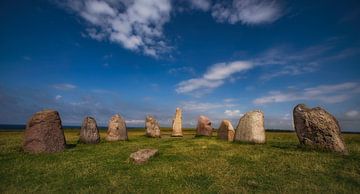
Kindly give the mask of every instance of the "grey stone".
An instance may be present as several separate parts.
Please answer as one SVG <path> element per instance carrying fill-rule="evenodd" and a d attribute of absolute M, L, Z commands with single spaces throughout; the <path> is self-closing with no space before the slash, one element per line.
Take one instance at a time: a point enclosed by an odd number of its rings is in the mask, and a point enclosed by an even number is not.
<path fill-rule="evenodd" d="M 249 142 L 252 143 L 265 143 L 266 139 L 265 133 L 264 122 L 264 116 L 263 112 L 259 110 L 254 110 L 256 111 L 251 111 L 246 113 L 245 115 L 241 117 L 237 126 L 235 134 L 235 141 Z"/>
<path fill-rule="evenodd" d="M 347 154 L 347 150 L 345 144 L 341 135 L 341 129 L 339 124 L 336 118 L 321 107 L 311 108 L 313 109 L 307 107 L 303 104 L 299 104 L 294 108 L 293 113 L 293 118 L 295 130 L 301 145 L 328 150 L 341 153 Z"/>
<path fill-rule="evenodd" d="M 207 136 L 211 137 L 212 135 L 213 130 L 211 121 L 210 120 L 208 117 L 202 115 L 198 118 L 198 122 L 196 130 L 196 136 Z"/>
<path fill-rule="evenodd" d="M 91 117 L 85 117 L 82 124 L 80 131 L 80 133 L 79 142 L 87 144 L 96 144 L 100 142 L 100 137 L 98 128 L 95 119 Z"/>
<path fill-rule="evenodd" d="M 235 131 L 230 121 L 228 120 L 223 120 L 221 123 L 217 133 L 219 139 L 221 139 L 226 140 L 231 142 L 234 141 L 235 133 Z"/>
<path fill-rule="evenodd" d="M 24 137 L 23 148 L 25 152 L 34 153 L 49 153 L 60 152 L 64 150 L 66 146 L 66 142 L 62 126 L 61 119 L 58 112 L 54 110 L 45 110 L 36 113 L 32 116 L 28 122 L 25 130 Z"/>
<path fill-rule="evenodd" d="M 152 116 L 150 115 L 146 117 L 145 125 L 146 131 L 146 136 L 150 137 L 159 138 L 161 137 L 161 133 L 159 124 L 155 118 Z"/>
<path fill-rule="evenodd" d="M 156 156 L 158 154 L 158 150 L 156 149 L 141 149 L 136 152 L 132 153 L 130 156 L 130 158 L 134 163 L 139 164 L 143 164 L 147 162 L 152 157 Z"/>
<path fill-rule="evenodd" d="M 115 114 L 109 121 L 107 135 L 105 139 L 108 141 L 115 141 L 124 140 L 128 140 L 128 136 L 126 124 L 122 117 L 118 114 Z"/>

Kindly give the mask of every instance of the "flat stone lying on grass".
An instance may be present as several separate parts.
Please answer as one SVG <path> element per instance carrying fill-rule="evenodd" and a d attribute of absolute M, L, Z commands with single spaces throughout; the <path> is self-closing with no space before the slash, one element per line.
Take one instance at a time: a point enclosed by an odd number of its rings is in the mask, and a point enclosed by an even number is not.
<path fill-rule="evenodd" d="M 196 136 L 207 136 L 211 137 L 212 135 L 213 127 L 212 129 L 212 124 L 209 118 L 205 116 L 201 115 L 198 119 L 198 122 L 196 130 Z"/>
<path fill-rule="evenodd" d="M 126 124 L 123 118 L 118 114 L 114 115 L 114 117 L 113 115 L 109 121 L 107 135 L 105 139 L 108 141 L 115 141 L 124 140 L 128 140 L 128 136 Z"/>
<path fill-rule="evenodd" d="M 132 153 L 130 156 L 130 158 L 134 163 L 139 164 L 143 164 L 147 162 L 152 157 L 157 155 L 158 154 L 158 150 L 156 149 L 141 149 L 136 152 Z"/>
<path fill-rule="evenodd" d="M 24 139 L 23 148 L 25 152 L 34 153 L 51 153 L 63 151 L 66 147 L 66 143 L 64 133 L 62 126 L 61 120 L 58 112 L 54 110 L 46 110 L 35 113 L 28 122 L 25 130 L 25 134 Z"/>
<path fill-rule="evenodd" d="M 95 119 L 91 117 L 85 117 L 81 127 L 80 132 L 79 142 L 87 144 L 96 144 L 100 142 L 100 137 L 98 128 Z"/>
<path fill-rule="evenodd" d="M 237 126 L 235 136 L 235 141 L 249 142 L 252 143 L 265 143 L 265 135 L 264 120 L 264 116 L 263 112 L 259 110 L 254 110 L 256 111 L 251 111 L 246 113 L 243 117 L 241 117 Z"/>
<path fill-rule="evenodd" d="M 145 135 L 149 137 L 159 138 L 161 137 L 161 133 L 159 124 L 155 118 L 155 117 L 150 115 L 146 117 L 145 126 L 146 130 L 146 134 Z"/>
<path fill-rule="evenodd" d="M 230 121 L 228 120 L 223 120 L 220 125 L 219 129 L 218 130 L 218 138 L 220 139 L 227 140 L 231 142 L 234 140 L 235 132 L 235 131 Z"/>
<path fill-rule="evenodd" d="M 347 154 L 347 150 L 341 135 L 341 129 L 339 124 L 336 118 L 325 110 L 319 107 L 313 108 L 312 109 L 307 107 L 303 104 L 299 104 L 294 108 L 293 113 L 294 127 L 301 145 L 304 145 L 316 148 L 324 149 L 336 152 Z"/>

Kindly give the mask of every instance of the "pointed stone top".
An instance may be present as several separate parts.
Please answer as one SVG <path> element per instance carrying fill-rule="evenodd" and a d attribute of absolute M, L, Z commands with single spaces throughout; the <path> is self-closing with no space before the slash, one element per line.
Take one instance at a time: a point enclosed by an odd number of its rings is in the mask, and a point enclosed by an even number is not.
<path fill-rule="evenodd" d="M 260 113 L 264 114 L 263 113 L 263 111 L 259 110 L 251 110 L 253 111 L 246 112 L 246 114 L 255 113 L 255 112 Z"/>
<path fill-rule="evenodd" d="M 41 114 L 50 113 L 56 112 L 57 114 L 58 111 L 51 109 L 44 109 L 44 110 L 37 112 L 36 113 L 36 114 L 40 114 L 41 112 Z"/>
<path fill-rule="evenodd" d="M 113 115 L 112 118 L 122 118 L 120 114 L 116 113 L 118 114 Z"/>
<path fill-rule="evenodd" d="M 94 120 L 96 119 L 90 116 L 87 116 L 83 119 L 86 120 Z"/>

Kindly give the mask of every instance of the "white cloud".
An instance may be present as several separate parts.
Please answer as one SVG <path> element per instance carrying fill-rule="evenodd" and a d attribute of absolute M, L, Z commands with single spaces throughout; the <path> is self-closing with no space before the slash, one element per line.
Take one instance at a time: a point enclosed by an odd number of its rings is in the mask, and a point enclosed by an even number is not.
<path fill-rule="evenodd" d="M 240 22 L 243 24 L 247 24 L 254 25 L 258 24 L 271 23 L 279 19 L 283 14 L 283 10 L 281 5 L 278 1 L 274 0 L 233 0 L 231 4 L 228 2 L 220 2 L 215 4 L 212 8 L 212 15 L 217 21 L 222 22 L 229 22 L 230 24 L 234 24 Z"/>
<path fill-rule="evenodd" d="M 317 64 L 319 63 L 299 63 L 301 64 L 287 65 L 276 71 L 274 71 L 270 73 L 266 73 L 261 76 L 260 79 L 265 80 L 269 80 L 276 77 L 288 75 L 292 76 L 297 75 L 299 75 L 307 73 L 311 73 L 317 71 L 319 65 Z"/>
<path fill-rule="evenodd" d="M 164 0 L 79 0 L 75 1 L 71 0 L 54 0 L 55 2 L 71 10 L 86 21 L 89 24 L 86 30 L 86 36 L 99 41 L 107 40 L 113 42 L 118 43 L 126 49 L 141 53 L 155 57 L 168 52 L 173 48 L 168 44 L 163 31 L 164 25 L 170 21 L 171 11 L 181 11 L 188 7 L 193 10 L 210 11 L 213 17 L 220 22 L 228 22 L 232 24 L 239 22 L 243 24 L 256 24 L 271 23 L 280 18 L 283 14 L 283 10 L 281 4 L 276 0 L 233 0 L 231 4 L 227 2 L 218 2 L 213 5 L 211 0 L 184 0 L 180 1 Z"/>
<path fill-rule="evenodd" d="M 199 111 L 199 112 L 203 111 L 207 111 L 216 109 L 229 108 L 236 106 L 235 104 L 227 103 L 212 103 L 204 102 L 190 101 L 186 101 L 181 103 L 181 107 L 186 111 Z"/>
<path fill-rule="evenodd" d="M 182 73 L 181 74 L 185 73 L 193 75 L 195 74 L 195 69 L 193 67 L 183 66 L 184 67 L 173 68 L 169 69 L 168 72 L 170 74 L 178 74 Z"/>
<path fill-rule="evenodd" d="M 254 100 L 253 103 L 258 104 L 265 104 L 272 103 L 285 102 L 301 100 L 318 100 L 327 103 L 337 103 L 342 102 L 352 97 L 354 93 L 359 93 L 360 84 L 353 82 L 347 82 L 345 83 L 330 85 L 322 85 L 314 87 L 289 91 L 281 92 L 283 91 L 277 91 L 269 92 L 268 96 L 261 97 Z"/>
<path fill-rule="evenodd" d="M 144 124 L 145 122 L 145 120 L 131 119 L 133 120 L 126 120 L 126 122 L 125 120 L 126 124 L 135 125 Z"/>
<path fill-rule="evenodd" d="M 119 43 L 125 48 L 130 50 L 144 53 L 144 54 L 156 57 L 160 54 L 168 51 L 169 49 L 165 42 L 163 35 L 163 25 L 169 21 L 170 17 L 170 12 L 172 8 L 170 0 L 136 0 L 132 1 L 126 0 L 115 1 L 109 0 L 87 0 L 73 1 L 69 0 L 60 4 L 64 4 L 88 22 L 89 26 L 87 30 L 88 37 L 98 40 L 102 40 L 106 39 L 112 42 Z"/>
<path fill-rule="evenodd" d="M 177 93 L 187 93 L 195 91 L 203 90 L 207 90 L 219 87 L 220 86 L 225 83 L 226 79 L 227 79 L 233 74 L 245 71 L 254 67 L 253 63 L 242 61 L 233 61 L 235 62 L 225 63 L 219 63 L 214 65 L 210 67 L 204 75 L 200 78 L 195 78 L 183 81 L 178 84 L 176 90 Z"/>
<path fill-rule="evenodd" d="M 237 118 L 243 115 L 244 114 L 241 114 L 240 110 L 225 110 L 224 112 L 227 116 L 232 117 L 236 117 Z"/>
<path fill-rule="evenodd" d="M 55 98 L 55 100 L 59 100 L 63 97 L 60 95 L 56 95 Z"/>
<path fill-rule="evenodd" d="M 63 83 L 61 84 L 57 84 L 53 85 L 54 88 L 60 90 L 71 90 L 76 88 L 78 87 L 72 84 L 67 83 Z"/>
<path fill-rule="evenodd" d="M 204 11 L 208 11 L 211 7 L 211 0 L 188 0 L 192 7 L 192 8 L 197 9 L 203 10 Z"/>
<path fill-rule="evenodd" d="M 358 111 L 354 110 L 351 110 L 345 113 L 345 114 L 347 117 L 354 118 L 360 115 Z"/>

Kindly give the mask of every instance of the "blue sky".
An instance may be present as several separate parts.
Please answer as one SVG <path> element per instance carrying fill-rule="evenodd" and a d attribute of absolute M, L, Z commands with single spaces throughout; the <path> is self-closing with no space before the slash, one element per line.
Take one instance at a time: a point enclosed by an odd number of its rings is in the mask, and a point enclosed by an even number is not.
<path fill-rule="evenodd" d="M 65 125 L 79 125 L 87 114 L 94 117 L 100 125 L 106 125 L 111 115 L 119 113 L 126 119 L 128 126 L 143 126 L 146 114 L 156 115 L 162 126 L 169 126 L 176 107 L 183 108 L 184 126 L 195 126 L 198 115 L 207 115 L 217 127 L 221 119 L 230 119 L 235 127 L 241 115 L 250 110 L 259 109 L 265 112 L 265 127 L 270 128 L 292 129 L 292 109 L 296 104 L 305 103 L 310 106 L 322 106 L 338 118 L 343 130 L 360 131 L 360 3 L 356 1 L 297 1 L 231 0 L 227 1 L 193 0 L 101 0 L 60 1 L 55 0 L 23 1 L 0 1 L 0 124 L 24 124 L 33 113 L 45 108 L 58 109 Z"/>

